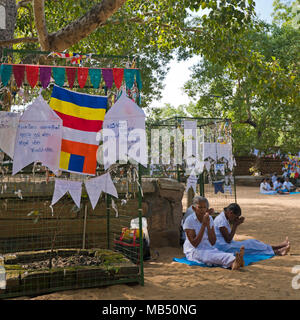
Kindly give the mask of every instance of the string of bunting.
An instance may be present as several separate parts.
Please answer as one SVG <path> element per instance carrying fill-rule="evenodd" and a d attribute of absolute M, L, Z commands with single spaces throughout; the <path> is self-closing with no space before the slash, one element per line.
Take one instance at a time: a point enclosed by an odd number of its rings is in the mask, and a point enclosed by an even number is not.
<path fill-rule="evenodd" d="M 83 59 L 89 59 L 93 56 L 92 55 L 91 53 L 86 55 L 82 55 L 77 53 L 71 53 L 73 52 L 68 53 L 52 52 L 49 55 L 49 56 L 62 58 L 70 60 L 71 64 L 80 64 Z"/>
<path fill-rule="evenodd" d="M 25 79 L 25 74 L 28 83 L 33 88 L 36 86 L 39 80 L 43 88 L 47 88 L 50 82 L 52 77 L 56 85 L 63 86 L 66 78 L 71 89 L 73 88 L 76 78 L 81 89 L 86 85 L 88 75 L 94 88 L 98 89 L 102 78 L 108 89 L 112 89 L 113 83 L 119 90 L 124 79 L 127 89 L 131 89 L 133 87 L 135 80 L 139 90 L 142 90 L 142 84 L 140 70 L 132 68 L 128 69 L 124 68 L 100 68 L 78 67 L 51 66 L 41 65 L 17 64 L 9 64 L 5 63 L 0 65 L 0 78 L 3 85 L 7 86 L 13 74 L 17 85 L 20 88 Z"/>

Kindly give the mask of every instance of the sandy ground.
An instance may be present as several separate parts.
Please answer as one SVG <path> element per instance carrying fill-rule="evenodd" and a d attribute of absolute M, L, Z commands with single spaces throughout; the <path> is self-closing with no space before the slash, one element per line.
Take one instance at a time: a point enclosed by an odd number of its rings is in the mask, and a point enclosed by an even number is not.
<path fill-rule="evenodd" d="M 172 257 L 183 257 L 182 248 L 158 248 L 160 256 L 157 260 L 144 262 L 145 285 L 116 285 L 105 287 L 65 291 L 30 298 L 36 300 L 128 300 L 135 299 L 160 300 L 189 299 L 193 300 L 218 299 L 242 299 L 252 300 L 275 299 L 298 300 L 300 296 L 300 289 L 293 289 L 292 281 L 296 274 L 292 273 L 292 268 L 298 264 L 299 280 L 294 279 L 295 283 L 300 285 L 300 194 L 279 196 L 263 195 L 258 193 L 258 188 L 237 186 L 237 199 L 242 209 L 243 216 L 246 218 L 244 224 L 240 226 L 235 240 L 241 240 L 249 238 L 255 238 L 271 245 L 282 242 L 287 234 L 292 244 L 290 255 L 281 257 L 277 256 L 271 259 L 259 262 L 236 271 L 219 268 L 206 268 L 181 264 L 172 261 Z M 16 299 L 29 299 L 24 297 Z"/>

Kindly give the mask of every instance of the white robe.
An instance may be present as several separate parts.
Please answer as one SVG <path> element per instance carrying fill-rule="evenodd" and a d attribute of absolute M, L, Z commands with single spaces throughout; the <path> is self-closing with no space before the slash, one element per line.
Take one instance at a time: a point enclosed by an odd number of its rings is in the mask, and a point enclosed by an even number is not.
<path fill-rule="evenodd" d="M 263 183 L 263 181 L 260 185 L 260 193 L 265 194 L 277 194 L 277 192 L 271 189 L 270 185 L 267 183 Z M 268 190 L 263 190 L 266 189 Z"/>
<path fill-rule="evenodd" d="M 271 246 L 260 241 L 254 239 L 250 239 L 241 241 L 235 241 L 233 240 L 229 243 L 226 242 L 223 236 L 220 231 L 219 227 L 226 227 L 229 233 L 231 232 L 231 228 L 229 223 L 226 217 L 224 212 L 222 212 L 214 219 L 215 231 L 217 240 L 215 246 L 217 248 L 225 252 L 234 253 L 240 250 L 240 247 L 243 246 L 245 247 L 245 254 L 259 254 L 274 255 L 274 252 Z"/>
<path fill-rule="evenodd" d="M 235 259 L 234 255 L 230 253 L 226 253 L 219 250 L 211 245 L 208 238 L 207 227 L 205 229 L 202 240 L 196 248 L 191 244 L 187 236 L 183 246 L 184 252 L 188 260 L 200 263 L 203 263 L 209 266 L 220 266 L 225 268 L 229 268 Z M 183 225 L 183 230 L 190 229 L 195 230 L 196 236 L 200 231 L 202 224 L 198 219 L 195 212 L 187 217 Z M 210 227 L 214 227 L 214 223 L 212 217 L 210 217 Z"/>

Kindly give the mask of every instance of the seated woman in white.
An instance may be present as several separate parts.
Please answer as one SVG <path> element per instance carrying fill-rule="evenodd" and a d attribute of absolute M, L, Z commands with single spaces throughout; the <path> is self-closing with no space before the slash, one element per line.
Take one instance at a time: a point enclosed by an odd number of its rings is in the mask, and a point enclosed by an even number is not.
<path fill-rule="evenodd" d="M 273 187 L 273 188 L 277 193 L 282 194 L 288 194 L 290 193 L 285 191 L 287 190 L 284 188 L 280 178 L 277 178 L 277 179 L 274 184 Z"/>
<path fill-rule="evenodd" d="M 276 194 L 277 192 L 272 189 L 268 181 L 270 180 L 264 178 L 261 183 L 260 186 L 260 193 L 265 194 Z"/>
<path fill-rule="evenodd" d="M 285 182 L 284 180 L 283 186 L 287 191 L 291 192 L 296 191 L 296 186 L 295 186 L 290 182 L 288 177 L 285 177 Z"/>
<path fill-rule="evenodd" d="M 216 241 L 216 237 L 214 229 L 214 223 L 212 218 L 208 212 L 209 204 L 206 198 L 199 196 L 194 196 L 192 207 L 194 211 L 194 213 L 188 216 L 183 224 L 183 228 L 186 234 L 186 239 L 183 246 L 184 253 L 188 260 L 206 264 L 212 266 L 212 265 L 219 266 L 226 268 L 231 268 L 232 270 L 236 270 L 244 265 L 243 257 L 244 253 L 244 248 L 240 247 L 240 252 L 236 252 L 235 254 L 223 252 L 213 247 Z"/>
<path fill-rule="evenodd" d="M 290 243 L 287 236 L 285 241 L 279 245 L 273 246 L 264 243 L 260 241 L 254 239 L 250 239 L 242 241 L 234 241 L 233 238 L 239 225 L 245 221 L 244 217 L 241 217 L 241 209 L 239 205 L 235 203 L 232 203 L 223 210 L 214 220 L 215 230 L 217 240 L 215 246 L 220 250 L 231 253 L 236 251 L 243 245 L 245 249 L 245 254 L 253 254 L 278 255 L 282 256 L 287 254 L 290 249 Z M 232 223 L 232 228 L 230 227 L 230 223 Z"/>

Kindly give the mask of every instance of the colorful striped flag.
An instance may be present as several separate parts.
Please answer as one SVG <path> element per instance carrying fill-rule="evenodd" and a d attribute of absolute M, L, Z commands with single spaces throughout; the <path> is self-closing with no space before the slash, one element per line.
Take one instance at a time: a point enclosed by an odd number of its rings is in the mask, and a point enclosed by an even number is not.
<path fill-rule="evenodd" d="M 60 162 L 60 169 L 71 172 L 86 174 L 95 175 L 97 162 L 96 161 L 96 154 L 99 142 L 96 139 L 97 133 L 101 130 L 107 106 L 107 97 L 86 94 L 70 91 L 54 85 L 49 105 L 63 121 L 63 129 Z"/>

